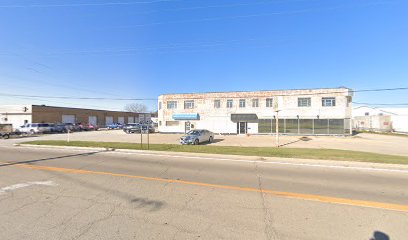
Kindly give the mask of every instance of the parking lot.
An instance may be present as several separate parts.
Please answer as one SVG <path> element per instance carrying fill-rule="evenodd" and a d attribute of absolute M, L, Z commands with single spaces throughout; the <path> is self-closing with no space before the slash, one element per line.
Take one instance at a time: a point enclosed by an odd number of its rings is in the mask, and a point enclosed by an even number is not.
<path fill-rule="evenodd" d="M 281 147 L 294 148 L 309 148 L 332 149 L 336 149 L 360 151 L 373 152 L 377 153 L 408 156 L 408 148 L 406 148 L 408 138 L 403 136 L 391 136 L 364 133 L 354 136 L 307 136 L 305 139 L 300 136 L 280 136 L 280 143 Z M 69 134 L 70 141 L 92 141 L 115 142 L 129 142 L 140 143 L 141 139 L 141 134 L 127 134 L 120 130 L 112 130 L 108 131 L 77 132 Z M 275 136 L 259 135 L 244 136 L 238 135 L 216 135 L 213 145 L 226 146 L 259 147 L 275 147 L 276 143 Z M 31 136 L 22 138 L 18 138 L 0 141 L 0 145 L 17 143 L 32 140 L 67 140 L 68 134 L 46 134 L 48 135 Z M 164 134 L 157 133 L 148 135 L 150 144 L 179 144 L 179 138 L 183 135 L 179 134 Z M 147 134 L 143 135 L 143 142 L 147 144 Z"/>

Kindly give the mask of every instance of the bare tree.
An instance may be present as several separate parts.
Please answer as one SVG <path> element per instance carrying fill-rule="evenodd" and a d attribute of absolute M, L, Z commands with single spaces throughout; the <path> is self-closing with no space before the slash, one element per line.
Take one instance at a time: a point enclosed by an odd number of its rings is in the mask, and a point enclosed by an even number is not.
<path fill-rule="evenodd" d="M 146 113 L 147 111 L 147 106 L 143 104 L 139 103 L 130 103 L 132 104 L 127 104 L 124 108 L 125 110 L 129 112 L 142 113 Z"/>

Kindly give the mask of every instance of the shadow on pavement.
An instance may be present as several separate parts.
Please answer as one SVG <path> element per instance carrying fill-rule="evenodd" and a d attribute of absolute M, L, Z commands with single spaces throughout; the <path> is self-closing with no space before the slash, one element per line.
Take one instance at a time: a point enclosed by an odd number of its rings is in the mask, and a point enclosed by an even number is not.
<path fill-rule="evenodd" d="M 20 164 L 30 164 L 38 162 L 54 160 L 66 158 L 73 157 L 84 156 L 88 156 L 96 154 L 110 151 L 111 150 L 105 150 L 101 151 L 98 151 L 85 153 L 77 154 L 66 155 L 62 156 L 45 158 L 32 160 L 27 160 L 23 161 L 13 162 L 2 164 L 0 164 L 0 167 L 10 166 Z"/>
<path fill-rule="evenodd" d="M 214 143 L 216 143 L 224 141 L 224 139 L 214 139 L 211 143 L 209 142 L 204 142 L 199 145 L 210 145 Z"/>
<path fill-rule="evenodd" d="M 390 237 L 386 234 L 382 232 L 378 231 L 376 231 L 373 233 L 373 237 L 369 239 L 372 240 L 390 240 Z"/>
<path fill-rule="evenodd" d="M 302 141 L 310 141 L 313 139 L 306 137 L 302 137 L 294 141 L 279 145 L 280 147 L 285 146 L 296 143 Z"/>
<path fill-rule="evenodd" d="M 163 208 L 167 204 L 163 201 L 153 200 L 146 198 L 135 197 L 135 196 L 129 193 L 106 187 L 104 185 L 92 183 L 88 181 L 83 181 L 78 178 L 71 177 L 67 175 L 56 172 L 50 172 L 46 172 L 60 178 L 61 178 L 73 183 L 78 184 L 78 186 L 87 188 L 91 190 L 96 190 L 101 191 L 104 195 L 108 194 L 112 196 L 120 198 L 131 204 L 134 204 L 136 208 L 147 208 L 150 212 L 157 211 Z"/>

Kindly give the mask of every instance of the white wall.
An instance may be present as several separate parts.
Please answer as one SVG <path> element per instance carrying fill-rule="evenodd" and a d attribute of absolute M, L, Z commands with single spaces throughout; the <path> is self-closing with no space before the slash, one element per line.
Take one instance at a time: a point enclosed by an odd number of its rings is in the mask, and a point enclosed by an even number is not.
<path fill-rule="evenodd" d="M 33 122 L 32 121 L 32 106 L 30 105 L 0 105 L 0 123 L 5 124 L 12 124 L 14 129 L 24 125 L 25 120 L 29 123 Z"/>
<path fill-rule="evenodd" d="M 269 91 L 247 92 L 206 93 L 200 94 L 185 94 L 163 95 L 159 96 L 158 101 L 161 107 L 158 111 L 158 120 L 163 123 L 159 127 L 159 132 L 174 132 L 175 130 L 184 131 L 184 123 L 180 123 L 180 128 L 170 127 L 166 126 L 166 121 L 172 121 L 173 114 L 199 113 L 200 119 L 197 123 L 197 128 L 202 128 L 207 129 L 216 133 L 237 133 L 237 125 L 230 120 L 231 114 L 250 113 L 257 114 L 259 118 L 265 117 L 272 118 L 276 114 L 273 107 L 266 107 L 266 98 L 272 98 L 279 103 L 279 114 L 280 118 L 310 118 L 315 118 L 319 115 L 320 119 L 331 118 L 351 118 L 351 92 L 347 89 L 342 88 L 338 89 L 291 90 L 285 91 Z M 336 101 L 336 105 L 332 107 L 322 107 L 322 97 L 335 97 Z M 298 107 L 298 97 L 311 97 L 311 107 Z M 195 109 L 184 109 L 184 100 L 194 100 L 195 105 Z M 177 101 L 177 109 L 167 109 L 167 101 Z M 257 123 L 248 125 L 250 133 L 258 133 Z M 239 106 L 239 99 L 246 99 L 246 108 L 240 108 Z M 233 99 L 233 108 L 226 108 L 227 100 Z M 259 103 L 259 107 L 252 107 L 252 99 L 258 99 Z M 220 100 L 221 108 L 214 108 L 214 100 Z M 273 96 L 281 94 L 286 96 Z"/>
<path fill-rule="evenodd" d="M 397 132 L 408 133 L 408 116 L 391 116 L 392 122 L 392 127 L 395 132 Z"/>

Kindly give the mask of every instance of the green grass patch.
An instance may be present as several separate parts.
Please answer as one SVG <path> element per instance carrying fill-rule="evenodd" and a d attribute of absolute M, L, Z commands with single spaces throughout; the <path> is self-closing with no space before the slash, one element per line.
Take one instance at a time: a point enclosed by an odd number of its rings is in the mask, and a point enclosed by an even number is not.
<path fill-rule="evenodd" d="M 193 146 L 195 145 L 158 144 L 150 144 L 149 150 L 156 151 L 188 152 L 195 153 L 224 154 L 249 156 L 270 157 L 293 158 L 331 160 L 355 161 L 362 162 L 384 163 L 395 164 L 408 164 L 408 157 L 391 155 L 380 154 L 365 152 L 330 149 L 289 148 L 259 147 L 243 147 L 225 146 L 203 145 Z M 23 144 L 60 146 L 83 147 L 90 147 L 137 150 L 147 150 L 147 145 L 143 145 L 142 149 L 140 144 L 134 143 L 106 142 L 76 141 L 66 142 L 67 141 L 48 140 L 36 141 L 24 142 Z"/>

